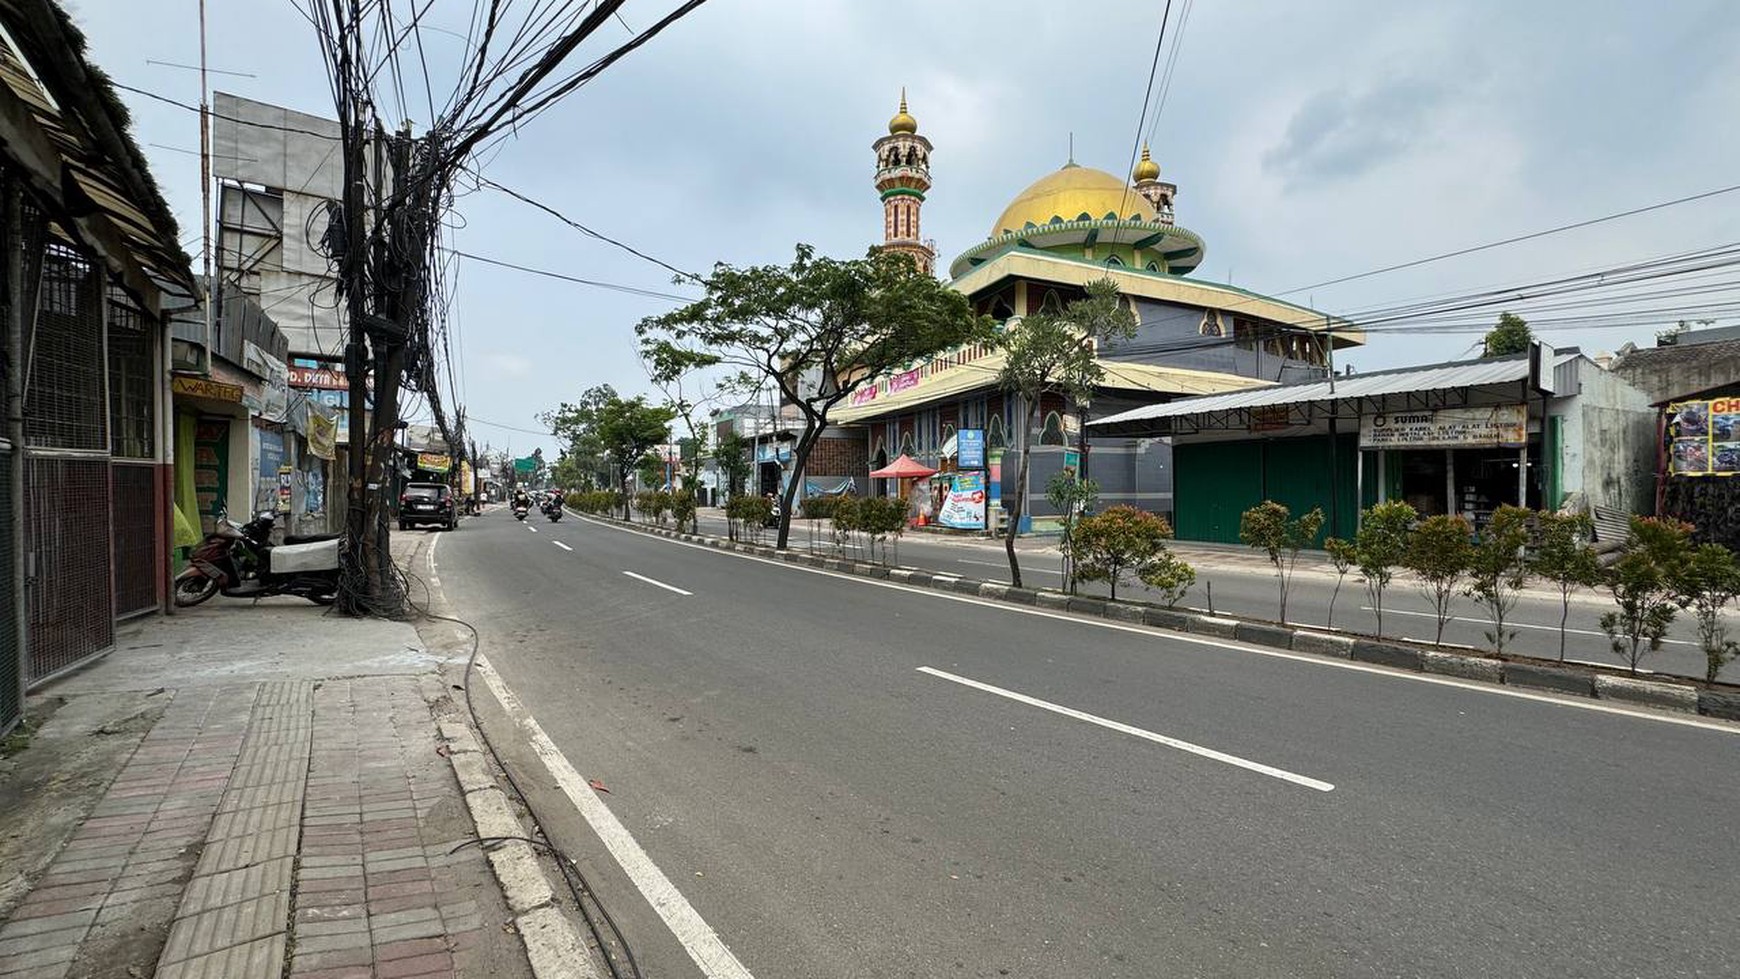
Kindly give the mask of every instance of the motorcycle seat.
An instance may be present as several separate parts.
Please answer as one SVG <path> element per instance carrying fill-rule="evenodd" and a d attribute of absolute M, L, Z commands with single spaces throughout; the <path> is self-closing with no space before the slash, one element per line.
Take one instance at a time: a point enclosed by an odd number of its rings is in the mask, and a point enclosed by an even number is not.
<path fill-rule="evenodd" d="M 284 540 L 285 545 L 311 543 L 316 543 L 331 540 L 341 539 L 342 534 L 314 534 L 312 535 L 285 535 Z"/>

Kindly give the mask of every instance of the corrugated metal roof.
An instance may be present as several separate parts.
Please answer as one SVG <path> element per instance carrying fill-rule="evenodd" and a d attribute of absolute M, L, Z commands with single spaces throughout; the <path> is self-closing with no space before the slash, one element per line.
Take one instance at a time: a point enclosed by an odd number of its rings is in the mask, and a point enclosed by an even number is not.
<path fill-rule="evenodd" d="M 1220 411 L 1374 397 L 1405 392 L 1479 386 L 1521 381 L 1529 375 L 1527 355 L 1509 357 L 1457 362 L 1338 377 L 1333 382 L 1320 380 L 1184 399 L 1136 408 L 1090 422 L 1090 427 L 1108 427 L 1135 422 Z M 1573 358 L 1577 354 L 1562 354 L 1554 364 Z"/>

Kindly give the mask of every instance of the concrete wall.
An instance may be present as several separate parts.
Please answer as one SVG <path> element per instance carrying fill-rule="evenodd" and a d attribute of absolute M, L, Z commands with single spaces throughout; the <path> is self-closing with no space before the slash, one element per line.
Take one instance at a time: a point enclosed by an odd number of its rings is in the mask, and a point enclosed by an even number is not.
<path fill-rule="evenodd" d="M 220 92 L 213 95 L 213 176 L 281 191 L 281 241 L 257 263 L 246 257 L 254 250 L 229 233 L 222 234 L 217 258 L 227 273 L 245 262 L 258 271 L 257 294 L 261 307 L 283 330 L 292 353 L 337 353 L 343 346 L 344 324 L 327 258 L 317 246 L 326 228 L 326 203 L 342 196 L 342 159 L 337 122 Z M 232 203 L 224 209 L 222 225 L 233 225 L 247 210 Z M 285 129 L 251 126 L 251 121 Z M 253 214 L 249 226 L 258 223 L 258 214 Z"/>
<path fill-rule="evenodd" d="M 1576 454 L 1581 466 L 1581 490 L 1593 504 L 1646 514 L 1653 511 L 1653 484 L 1657 461 L 1657 414 L 1648 395 L 1612 373 L 1584 360 L 1578 363 L 1580 425 L 1573 426 L 1568 418 L 1565 424 L 1566 472 L 1570 472 L 1571 443 L 1576 439 L 1581 443 Z"/>

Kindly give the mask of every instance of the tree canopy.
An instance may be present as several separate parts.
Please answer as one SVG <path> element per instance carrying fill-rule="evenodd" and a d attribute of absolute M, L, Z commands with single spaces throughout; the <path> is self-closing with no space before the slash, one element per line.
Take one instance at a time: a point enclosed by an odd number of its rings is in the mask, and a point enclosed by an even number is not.
<path fill-rule="evenodd" d="M 644 398 L 638 396 L 627 400 L 612 396 L 598 408 L 595 420 L 595 429 L 598 440 L 614 469 L 615 483 L 625 491 L 625 518 L 627 513 L 626 486 L 628 478 L 652 449 L 666 441 L 673 412 L 667 408 L 647 404 Z"/>
<path fill-rule="evenodd" d="M 1497 325 L 1483 337 L 1483 357 L 1488 358 L 1498 357 L 1526 352 L 1533 339 L 1533 335 L 1525 319 L 1505 311 L 1500 316 Z"/>
<path fill-rule="evenodd" d="M 919 270 L 908 256 L 874 249 L 865 258 L 845 260 L 817 256 L 810 245 L 797 245 L 791 264 L 737 267 L 720 262 L 702 282 L 704 298 L 666 314 L 642 320 L 637 327 L 644 353 L 654 362 L 702 362 L 728 373 L 727 381 L 745 390 L 767 380 L 777 385 L 785 403 L 797 406 L 805 425 L 794 451 L 794 472 L 786 488 L 778 545 L 785 546 L 796 487 L 800 484 L 811 448 L 827 423 L 829 411 L 880 374 L 913 361 L 990 334 L 989 321 L 973 314 L 966 297 Z"/>

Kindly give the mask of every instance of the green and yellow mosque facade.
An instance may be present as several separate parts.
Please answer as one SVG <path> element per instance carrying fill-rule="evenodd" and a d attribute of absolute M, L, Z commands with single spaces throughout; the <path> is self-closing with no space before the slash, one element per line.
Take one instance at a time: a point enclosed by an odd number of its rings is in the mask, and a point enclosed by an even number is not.
<path fill-rule="evenodd" d="M 1361 344 L 1364 338 L 1348 324 L 1306 307 L 1226 285 L 1189 278 L 1207 253 L 1204 238 L 1174 221 L 1178 187 L 1163 179 L 1146 146 L 1129 180 L 1070 161 L 1019 191 L 989 227 L 986 239 L 961 252 L 947 267 L 951 285 L 1006 329 L 1015 329 L 1030 311 L 1083 296 L 1086 283 L 1110 277 L 1119 287 L 1141 324 L 1134 339 L 1103 345 L 1097 352 L 1106 379 L 1086 405 L 1048 396 L 1037 431 L 1023 432 L 1025 406 L 995 385 L 1002 355 L 990 344 L 946 350 L 875 379 L 833 414 L 838 426 L 822 459 L 834 473 L 813 468 L 805 483 L 824 491 L 850 477 L 861 493 L 893 490 L 866 474 L 904 453 L 946 473 L 956 469 L 958 430 L 984 430 L 992 500 L 1015 494 L 1013 466 L 1001 467 L 998 457 L 1034 441 L 1027 512 L 1034 515 L 1032 529 L 1045 530 L 1050 512 L 1043 489 L 1054 472 L 1078 461 L 1081 420 L 1155 402 L 1320 377 L 1332 362 L 1332 349 Z M 936 246 L 921 234 L 920 215 L 931 186 L 931 142 L 922 135 L 903 95 L 886 134 L 874 142 L 875 183 L 884 207 L 884 248 L 908 254 L 927 272 L 936 268 Z M 1101 485 L 1101 504 L 1130 503 L 1165 514 L 1171 511 L 1171 448 L 1164 441 L 1095 437 L 1088 447 L 1088 472 Z"/>

